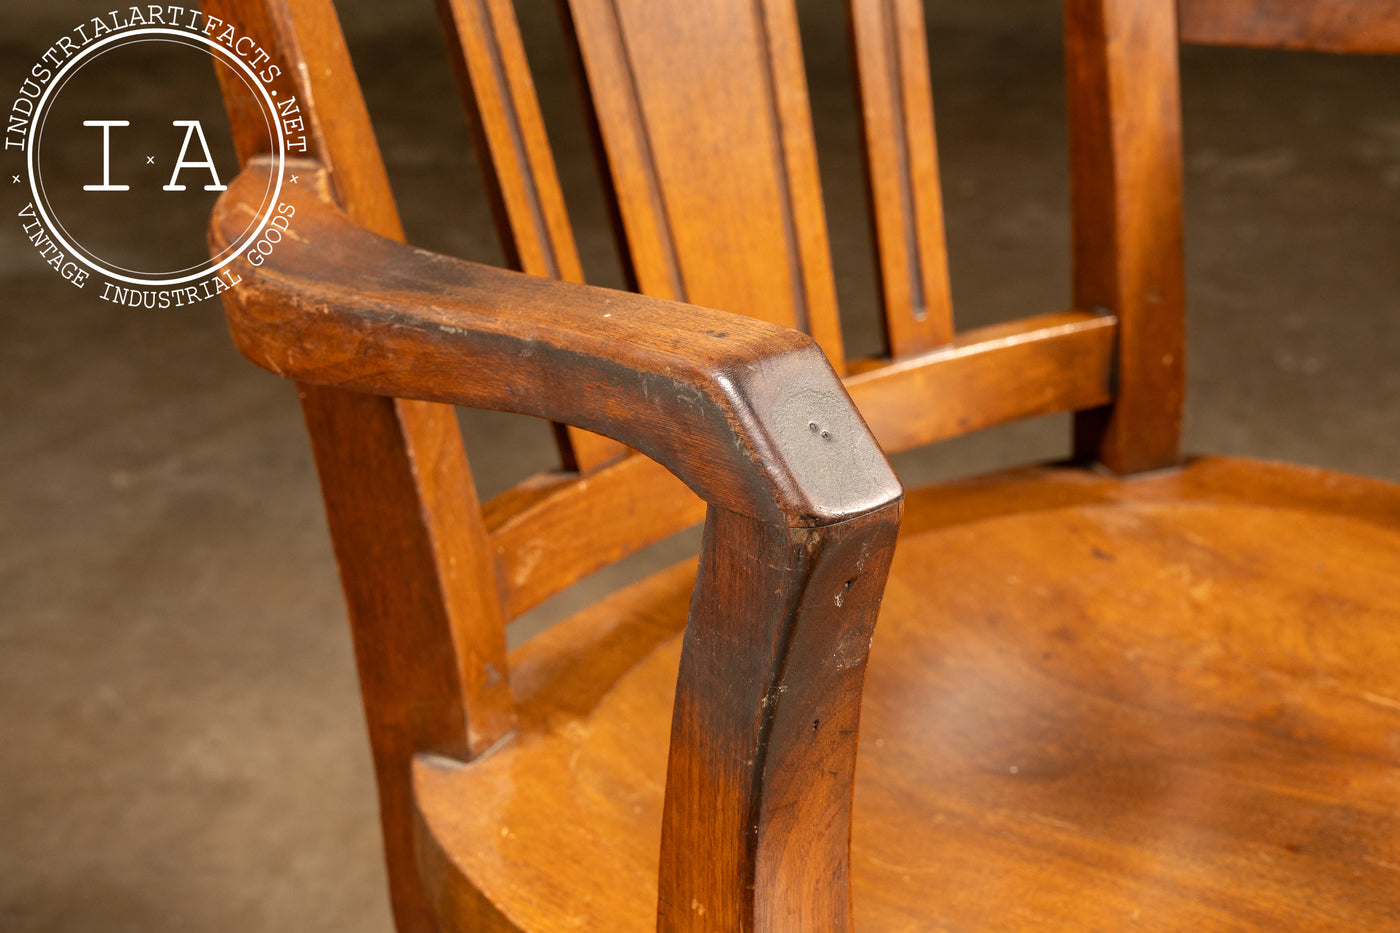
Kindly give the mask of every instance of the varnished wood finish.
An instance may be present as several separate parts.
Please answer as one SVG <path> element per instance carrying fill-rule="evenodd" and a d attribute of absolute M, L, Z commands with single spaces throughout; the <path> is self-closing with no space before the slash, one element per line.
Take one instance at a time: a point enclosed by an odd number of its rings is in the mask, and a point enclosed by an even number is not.
<path fill-rule="evenodd" d="M 430 749 L 468 759 L 500 739 L 514 724 L 508 697 L 502 610 L 494 590 L 481 585 L 490 575 L 489 550 L 453 409 L 404 399 L 366 397 L 336 387 L 303 385 L 298 389 L 321 481 L 352 628 L 375 767 L 393 910 L 399 933 L 430 932 L 436 925 L 414 862 L 409 767 L 413 753 Z M 328 168 L 335 199 L 356 222 L 387 237 L 402 239 L 403 232 L 382 160 L 333 6 L 328 0 L 266 0 L 257 4 L 209 0 L 203 10 L 235 25 L 241 35 L 257 36 L 294 90 L 306 122 L 308 152 Z M 259 155 L 261 117 L 244 87 L 220 74 L 240 160 L 245 163 Z"/>
<path fill-rule="evenodd" d="M 1070 119 L 1074 302 L 1078 309 L 1111 311 L 1119 320 L 1116 396 L 1113 406 L 1079 415 L 1076 425 L 1076 449 L 1085 459 L 1098 460 L 1121 474 L 1167 467 L 1177 461 L 1184 389 L 1184 302 L 1182 276 L 1180 115 L 1174 4 L 1171 0 L 1066 0 L 1066 54 Z"/>
<path fill-rule="evenodd" d="M 1400 649 L 1400 488 L 1319 470 L 1211 458 L 1128 482 L 1071 469 L 1028 469 L 912 493 L 870 656 L 855 780 L 853 891 L 856 930 L 1128 929 L 1158 931 L 1386 930 L 1400 911 L 1394 868 L 1400 855 L 1400 704 L 1395 673 Z M 634 931 L 654 930 L 654 882 L 668 717 L 692 572 L 681 565 L 582 613 L 512 657 L 523 732 L 508 751 L 463 768 L 426 758 L 415 769 L 428 860 L 448 874 L 444 891 L 463 891 L 470 880 L 495 893 L 495 922 L 453 928 Z M 461 799 L 490 800 L 490 808 L 454 806 Z M 562 771 L 572 792 L 551 789 Z"/>
<path fill-rule="evenodd" d="M 1064 312 L 964 332 L 947 347 L 901 361 L 855 364 L 846 385 L 885 451 L 892 453 L 1021 418 L 1106 405 L 1112 398 L 1113 352 L 1117 326 L 1114 318 L 1080 312 Z"/>
<path fill-rule="evenodd" d="M 947 347 L 901 361 L 855 361 L 845 385 L 885 452 L 894 453 L 1021 418 L 1102 406 L 1111 401 L 1115 319 L 1082 312 L 1063 312 L 967 331 Z M 582 577 L 672 533 L 698 523 L 704 515 L 700 501 L 684 494 L 675 478 L 644 458 L 583 479 L 534 480 L 517 492 L 487 506 L 487 521 L 498 562 L 498 577 L 508 618 L 522 613 Z M 918 404 L 923 399 L 938 399 L 938 404 Z"/>
<path fill-rule="evenodd" d="M 865 663 L 892 551 L 877 545 L 898 530 L 898 506 L 816 529 L 783 528 L 712 510 L 706 526 L 697 586 L 691 604 L 675 700 L 662 827 L 657 927 L 662 930 L 746 930 L 834 931 L 851 929 L 849 862 L 851 792 Z"/>
<path fill-rule="evenodd" d="M 896 359 L 950 343 L 954 332 L 923 12 L 920 0 L 847 0 L 862 116 L 862 134 L 878 257 L 886 336 L 890 355 Z"/>
<path fill-rule="evenodd" d="M 571 20 L 611 172 L 631 266 L 641 292 L 749 315 L 807 331 L 821 345 L 839 373 L 844 362 L 794 0 L 721 0 L 700 5 L 684 0 L 570 0 Z"/>
<path fill-rule="evenodd" d="M 307 114 L 312 152 L 284 194 L 295 232 L 224 297 L 234 341 L 254 362 L 300 383 L 354 627 L 399 930 L 501 930 L 832 931 L 908 929 L 1372 930 L 1397 923 L 1400 732 L 1400 489 L 1303 468 L 1211 460 L 1177 466 L 1183 365 L 1176 9 L 1171 0 L 1066 0 L 1076 309 L 952 335 L 921 17 L 912 0 L 849 0 L 893 360 L 856 361 L 845 388 L 841 346 L 793 0 L 572 0 L 568 8 L 640 297 L 547 278 L 580 278 L 515 23 L 505 0 L 441 0 L 440 9 L 506 242 L 530 276 L 452 260 L 406 246 L 338 25 L 324 0 L 212 5 L 277 56 Z M 1076 452 L 1130 479 L 1078 469 L 1030 469 L 917 494 L 891 565 L 902 494 L 875 438 L 892 451 L 1016 418 L 1076 409 Z M 599 432 L 646 455 L 605 461 L 619 445 L 574 458 L 587 472 L 534 477 L 480 508 L 450 408 L 440 402 L 519 411 Z M 503 623 L 595 569 L 695 521 L 707 515 L 702 561 L 646 580 L 530 641 L 505 662 Z M 1273 44 L 1357 45 L 1359 5 L 1279 1 Z M 263 189 L 249 102 L 226 87 L 244 171 L 216 207 L 210 242 L 223 246 Z M 1185 35 L 1266 36 L 1254 9 L 1187 0 Z"/>
<path fill-rule="evenodd" d="M 437 0 L 461 96 L 476 135 L 487 190 L 508 266 L 532 274 L 582 283 L 583 273 L 525 55 L 514 12 L 508 0 Z M 562 427 L 560 439 L 566 468 L 587 471 L 624 453 L 624 448 L 606 438 L 571 427 Z"/>
<path fill-rule="evenodd" d="M 1400 52 L 1400 3 L 1395 0 L 1178 0 L 1181 38 L 1184 42 L 1315 50 L 1320 51 L 1383 54 Z"/>

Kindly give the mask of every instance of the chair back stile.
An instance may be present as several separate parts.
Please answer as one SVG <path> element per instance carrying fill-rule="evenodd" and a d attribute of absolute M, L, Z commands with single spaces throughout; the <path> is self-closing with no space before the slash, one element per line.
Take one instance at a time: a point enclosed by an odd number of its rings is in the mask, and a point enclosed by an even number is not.
<path fill-rule="evenodd" d="M 1074 447 L 1078 456 L 1124 474 L 1164 468 L 1178 463 L 1184 394 L 1185 354 L 1184 272 L 1182 250 L 1182 156 L 1175 0 L 1067 0 L 1065 7 L 1067 83 L 1070 122 L 1073 287 L 1075 308 L 1107 311 L 1118 320 L 1113 404 L 1077 414 Z"/>
<path fill-rule="evenodd" d="M 415 754 L 428 751 L 470 760 L 512 729 L 513 713 L 508 690 L 503 613 L 491 570 L 490 545 L 452 406 L 298 384 L 298 390 L 318 469 L 350 620 L 375 768 L 393 913 L 400 933 L 436 930 L 433 910 L 417 874 L 410 765 Z M 205 12 L 237 25 L 240 34 L 258 35 L 293 83 L 307 122 L 310 155 L 329 169 L 338 204 L 357 222 L 389 238 L 402 240 L 403 234 L 385 170 L 333 7 L 328 0 L 206 0 Z M 258 157 L 259 117 L 242 84 L 228 80 L 223 87 L 241 162 Z"/>

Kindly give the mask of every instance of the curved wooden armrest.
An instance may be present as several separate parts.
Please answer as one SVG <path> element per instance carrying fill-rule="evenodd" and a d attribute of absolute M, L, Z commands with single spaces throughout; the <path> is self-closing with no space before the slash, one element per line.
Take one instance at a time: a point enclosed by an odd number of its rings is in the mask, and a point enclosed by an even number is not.
<path fill-rule="evenodd" d="M 354 224 L 331 202 L 322 169 L 301 170 L 301 182 L 283 187 L 291 229 L 259 266 L 241 257 L 231 266 L 242 282 L 224 296 L 233 338 L 244 354 L 264 368 L 301 382 L 540 416 L 609 435 L 666 465 L 711 505 L 772 522 L 794 525 L 827 525 L 886 505 L 901 495 L 898 481 L 817 345 L 800 332 L 740 316 L 623 292 L 549 280 L 444 257 L 380 237 Z M 215 208 L 211 240 L 219 250 L 245 229 L 267 170 L 256 167 L 237 178 Z"/>
<path fill-rule="evenodd" d="M 357 226 L 332 203 L 324 171 L 310 164 L 284 195 L 291 227 L 259 265 L 242 256 L 231 266 L 242 282 L 223 296 L 234 341 L 253 362 L 288 378 L 367 392 L 519 412 L 574 424 L 612 437 L 662 462 L 709 503 L 700 570 L 685 638 L 673 724 L 662 842 L 659 918 L 661 929 L 849 929 L 849 818 L 860 695 L 866 657 L 900 518 L 903 490 L 820 349 L 804 334 L 748 318 L 631 294 L 531 277 L 442 257 L 379 237 Z M 219 200 L 210 235 L 216 251 L 243 231 L 262 192 L 267 166 L 251 166 Z"/>

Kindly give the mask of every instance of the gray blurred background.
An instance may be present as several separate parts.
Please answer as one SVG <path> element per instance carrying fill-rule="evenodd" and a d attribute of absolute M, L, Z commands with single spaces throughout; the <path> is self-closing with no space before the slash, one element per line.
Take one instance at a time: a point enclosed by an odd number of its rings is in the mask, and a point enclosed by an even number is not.
<path fill-rule="evenodd" d="M 371 776 L 342 604 L 313 471 L 292 387 L 244 362 L 230 346 L 216 302 L 168 311 L 125 310 L 72 289 L 40 261 L 12 217 L 0 224 L 0 896 L 0 931 L 388 931 Z M 1183 56 L 1191 345 L 1187 449 L 1288 459 L 1400 479 L 1400 60 L 1188 48 Z M 962 327 L 1066 307 L 1068 301 L 1066 164 L 1058 5 L 1051 0 L 930 1 L 928 18 L 957 311 Z M 342 11 L 412 242 L 467 258 L 500 259 L 430 5 L 359 2 Z M 854 352 L 878 346 L 868 327 L 874 292 L 840 4 L 801 5 L 838 283 Z M 621 281 L 552 4 L 529 0 L 521 14 L 589 277 L 599 284 Z M 1065 453 L 1066 419 L 1052 417 L 898 458 L 906 484 Z M 472 463 L 486 496 L 553 462 L 548 431 L 525 418 L 464 415 Z M 39 5 L 8 4 L 0 46 L 0 87 L 11 90 L 52 40 L 108 6 L 57 0 Z M 157 118 L 179 99 L 215 126 L 223 116 L 198 83 L 158 69 L 134 68 L 100 90 L 132 114 Z M 175 251 L 191 236 L 157 216 L 121 217 L 133 234 Z M 622 572 L 635 573 L 685 554 L 684 538 Z M 563 596 L 539 618 L 560 614 L 588 593 Z"/>

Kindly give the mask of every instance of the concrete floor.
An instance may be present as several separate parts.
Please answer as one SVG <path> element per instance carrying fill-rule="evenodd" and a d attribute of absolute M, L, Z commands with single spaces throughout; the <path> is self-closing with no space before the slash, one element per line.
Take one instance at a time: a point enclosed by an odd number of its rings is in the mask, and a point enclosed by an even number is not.
<path fill-rule="evenodd" d="M 231 349 L 215 304 L 164 312 L 125 310 L 75 293 L 40 263 L 11 220 L 0 230 L 0 748 L 0 929 L 8 931 L 360 931 L 389 930 L 368 761 L 343 610 L 312 468 L 291 387 L 247 364 Z M 1189 449 L 1290 459 L 1400 479 L 1400 61 L 1192 49 L 1184 55 L 1191 321 Z M 957 304 L 964 326 L 1067 304 L 1064 126 L 1056 4 L 1049 0 L 945 1 L 930 4 L 931 41 Z M 430 10 L 401 23 L 367 2 L 345 15 L 413 241 L 488 261 L 496 253 Z M 872 295 L 840 15 L 811 2 L 809 59 L 842 303 L 858 317 Z M 547 4 L 528 4 L 527 33 L 543 42 L 536 68 L 591 277 L 604 284 L 618 279 L 592 172 Z M 1063 418 L 1038 421 L 898 459 L 906 483 L 1064 452 Z M 551 458 L 545 430 L 520 418 L 466 416 L 472 462 L 488 495 Z M 52 37 L 94 11 L 86 0 L 6 11 L 0 80 L 16 82 Z M 165 75 L 135 72 L 117 90 L 129 108 L 158 114 L 176 89 Z M 176 236 L 153 222 L 140 235 Z M 854 347 L 872 347 L 870 335 L 851 334 Z"/>

